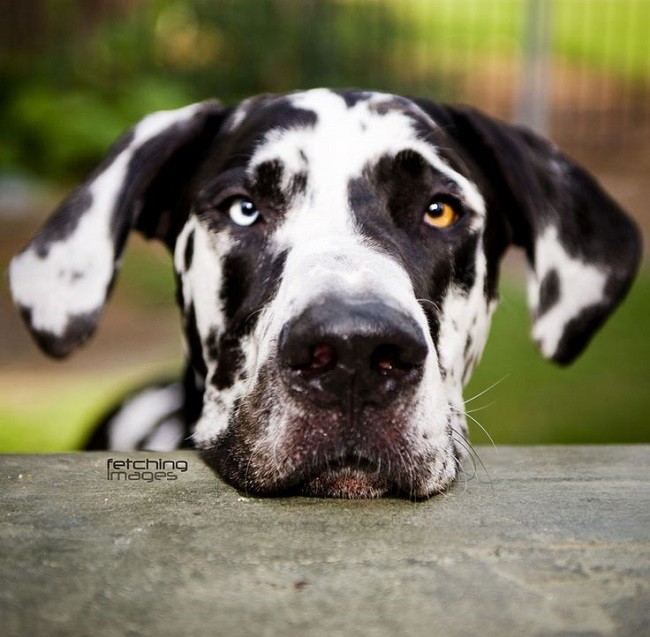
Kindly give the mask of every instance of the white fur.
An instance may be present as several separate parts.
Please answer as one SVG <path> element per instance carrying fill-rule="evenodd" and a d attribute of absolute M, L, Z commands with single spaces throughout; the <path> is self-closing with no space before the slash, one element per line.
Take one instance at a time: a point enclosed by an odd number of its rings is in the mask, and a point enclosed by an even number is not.
<path fill-rule="evenodd" d="M 533 323 L 532 337 L 538 344 L 543 355 L 550 358 L 555 355 L 567 324 L 585 309 L 603 301 L 608 275 L 607 271 L 573 257 L 564 249 L 559 239 L 557 229 L 550 225 L 537 239 L 535 245 L 535 270 L 528 271 L 528 287 L 530 308 L 534 317 L 539 303 L 539 287 L 545 276 L 553 269 L 557 272 L 560 284 L 559 301 Z"/>
<path fill-rule="evenodd" d="M 174 258 L 176 271 L 181 273 L 181 285 L 186 304 L 193 302 L 198 332 L 204 341 L 212 329 L 222 333 L 225 325 L 222 305 L 220 301 L 220 292 L 222 285 L 222 260 L 231 247 L 231 238 L 227 232 L 216 235 L 208 231 L 195 217 L 191 216 L 180 234 L 176 243 Z M 184 253 L 190 232 L 194 233 L 194 246 L 192 264 L 188 271 L 184 272 Z"/>
<path fill-rule="evenodd" d="M 200 447 L 213 442 L 215 438 L 227 428 L 235 402 L 253 389 L 254 376 L 252 371 L 257 361 L 257 346 L 250 337 L 243 337 L 241 346 L 245 363 L 243 371 L 247 380 L 240 374 L 229 388 L 217 391 L 209 382 L 206 387 L 206 393 L 204 398 L 202 414 L 195 426 L 192 437 L 196 445 Z M 216 366 L 211 360 L 208 365 L 208 379 L 216 372 Z"/>
<path fill-rule="evenodd" d="M 239 105 L 231 115 L 225 125 L 225 130 L 229 132 L 235 131 L 242 123 L 248 115 L 255 100 L 254 98 L 248 98 L 240 103 Z"/>
<path fill-rule="evenodd" d="M 126 451 L 136 448 L 139 442 L 144 439 L 151 430 L 152 424 L 181 407 L 183 403 L 183 392 L 179 385 L 174 384 L 166 387 L 145 390 L 128 401 L 124 405 L 111 421 L 108 432 L 108 449 L 120 451 Z"/>
<path fill-rule="evenodd" d="M 439 353 L 442 366 L 449 374 L 451 384 L 462 380 L 462 386 L 467 383 L 475 365 L 481 357 L 489 332 L 492 316 L 497 304 L 497 301 L 487 302 L 483 290 L 483 284 L 487 275 L 487 264 L 482 241 L 478 241 L 474 259 L 476 272 L 475 282 L 471 289 L 467 292 L 452 286 L 447 292 L 438 314 L 440 318 Z M 469 350 L 465 354 L 465 346 L 468 337 L 472 340 Z M 472 359 L 474 365 L 466 366 L 466 361 Z"/>
<path fill-rule="evenodd" d="M 147 450 L 154 451 L 172 451 L 178 448 L 183 443 L 183 434 L 184 430 L 183 423 L 177 418 L 171 418 L 162 422 L 146 440 L 144 445 Z"/>

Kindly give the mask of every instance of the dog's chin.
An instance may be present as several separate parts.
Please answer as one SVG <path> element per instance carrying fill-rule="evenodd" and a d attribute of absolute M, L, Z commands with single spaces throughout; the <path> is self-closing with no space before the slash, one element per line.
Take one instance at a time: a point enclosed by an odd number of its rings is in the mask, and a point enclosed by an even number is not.
<path fill-rule="evenodd" d="M 375 472 L 370 473 L 361 468 L 351 467 L 340 467 L 325 470 L 299 487 L 299 491 L 303 495 L 311 497 L 359 499 L 379 498 L 389 493 L 390 487 L 388 480 Z"/>

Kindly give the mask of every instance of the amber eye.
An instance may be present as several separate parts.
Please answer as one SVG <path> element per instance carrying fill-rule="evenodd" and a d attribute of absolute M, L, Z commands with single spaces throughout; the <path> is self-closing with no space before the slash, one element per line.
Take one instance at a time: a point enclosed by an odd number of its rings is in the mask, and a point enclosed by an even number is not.
<path fill-rule="evenodd" d="M 459 216 L 454 207 L 450 204 L 440 201 L 433 201 L 426 209 L 424 217 L 424 222 L 431 226 L 439 228 L 446 228 L 451 226 L 457 221 Z"/>

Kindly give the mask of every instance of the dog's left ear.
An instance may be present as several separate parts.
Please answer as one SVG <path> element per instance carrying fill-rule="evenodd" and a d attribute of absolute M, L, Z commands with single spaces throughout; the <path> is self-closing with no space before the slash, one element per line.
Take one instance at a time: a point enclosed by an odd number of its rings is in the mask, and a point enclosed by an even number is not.
<path fill-rule="evenodd" d="M 581 353 L 595 332 L 626 295 L 639 265 L 642 250 L 640 233 L 636 225 L 587 172 L 548 141 L 526 129 L 496 120 L 468 107 L 439 107 L 419 102 L 422 107 L 458 141 L 486 178 L 488 215 L 502 215 L 511 234 L 509 241 L 525 249 L 529 266 L 528 279 L 528 299 L 533 323 L 532 336 L 544 356 L 560 364 L 569 363 Z"/>
<path fill-rule="evenodd" d="M 222 120 L 224 111 L 216 101 L 208 101 L 175 110 L 149 114 L 118 140 L 99 167 L 61 205 L 44 224 L 27 247 L 12 260 L 9 271 L 12 295 L 37 343 L 47 353 L 55 357 L 63 357 L 85 342 L 93 333 L 114 281 L 128 234 L 131 229 L 137 229 L 147 236 L 159 238 L 169 244 L 173 243 L 177 221 L 171 212 L 205 147 L 210 143 Z"/>

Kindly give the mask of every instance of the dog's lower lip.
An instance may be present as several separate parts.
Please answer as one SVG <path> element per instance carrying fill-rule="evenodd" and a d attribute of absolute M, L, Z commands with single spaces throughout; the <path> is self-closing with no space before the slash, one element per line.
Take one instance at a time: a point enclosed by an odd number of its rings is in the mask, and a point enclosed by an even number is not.
<path fill-rule="evenodd" d="M 390 486 L 388 479 L 379 472 L 377 465 L 370 461 L 363 459 L 349 459 L 330 464 L 321 471 L 311 476 L 300 485 L 300 491 L 305 495 L 315 497 L 325 497 L 359 499 L 375 498 L 380 497 L 389 492 Z"/>

